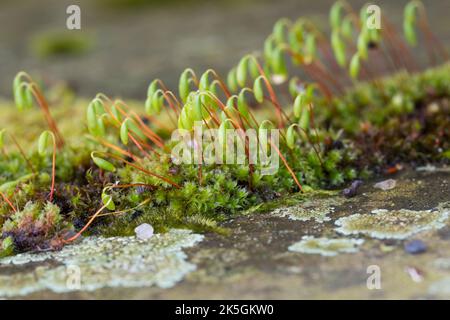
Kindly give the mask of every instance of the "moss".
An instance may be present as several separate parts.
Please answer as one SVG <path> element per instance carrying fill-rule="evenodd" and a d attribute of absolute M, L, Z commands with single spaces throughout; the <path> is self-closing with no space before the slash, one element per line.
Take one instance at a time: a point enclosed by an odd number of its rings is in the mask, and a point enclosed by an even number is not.
<path fill-rule="evenodd" d="M 178 96 L 169 92 L 161 81 L 155 80 L 150 84 L 144 109 L 141 102 L 128 104 L 99 94 L 90 102 L 74 98 L 67 88 L 50 89 L 49 112 L 42 87 L 21 71 L 14 80 L 14 99 L 21 112 L 6 111 L 0 120 L 0 128 L 6 127 L 8 135 L 0 141 L 3 156 L 0 160 L 0 189 L 5 200 L 11 198 L 17 210 L 7 201 L 0 202 L 0 226 L 4 229 L 2 238 L 12 237 L 16 251 L 53 248 L 63 229 L 72 225 L 79 231 L 95 213 L 99 214 L 88 231 L 93 235 L 131 235 L 137 225 L 144 222 L 152 224 L 157 232 L 166 232 L 172 227 L 227 233 L 219 224 L 239 214 L 260 212 L 284 205 L 275 214 L 298 220 L 329 221 L 335 204 L 314 198 L 319 192 L 340 188 L 356 179 L 363 179 L 386 172 L 400 163 L 447 163 L 450 146 L 450 63 L 415 74 L 404 72 L 382 78 L 359 82 L 354 87 L 342 88 L 339 80 L 347 81 L 345 73 L 321 77 L 312 69 L 306 72 L 315 83 L 290 81 L 288 91 L 298 96 L 280 111 L 283 101 L 276 98 L 282 89 L 266 83 L 270 99 L 266 99 L 261 84 L 264 77 L 255 79 L 261 69 L 275 82 L 289 74 L 281 51 L 296 45 L 297 31 L 293 29 L 284 30 L 286 20 L 281 20 L 274 29 L 272 49 L 270 43 L 256 61 L 250 56 L 244 57 L 226 81 L 219 81 L 219 76 L 210 70 L 199 78 L 188 68 L 181 76 Z M 260 164 L 227 164 L 177 165 L 170 155 L 174 143 L 169 139 L 175 128 L 192 129 L 194 118 L 204 119 L 204 127 L 223 127 L 231 122 L 247 129 L 260 129 L 259 124 L 279 123 L 282 132 L 279 146 L 269 148 L 284 156 L 274 175 L 263 175 Z M 37 51 L 43 56 L 82 53 L 89 47 L 88 38 L 71 33 L 45 33 L 37 37 Z M 36 151 L 36 139 L 42 131 L 51 129 L 57 139 L 56 164 L 52 157 L 42 156 Z M 236 90 L 248 85 L 253 80 L 253 99 L 249 101 Z M 364 221 L 388 215 L 381 211 L 364 217 Z M 328 57 L 318 57 L 319 65 L 329 66 Z M 40 214 L 53 219 L 46 225 L 41 222 Z M 238 116 L 239 122 L 228 120 L 228 112 Z M 258 105 L 250 116 L 247 103 Z M 230 93 L 239 95 L 237 102 L 228 97 Z M 54 190 L 48 191 L 55 175 L 56 183 Z M 51 204 L 45 204 L 50 194 L 54 196 Z M 26 239 L 37 230 L 38 237 Z M 226 95 L 217 93 L 218 86 Z M 406 214 L 404 210 L 391 215 Z M 47 121 L 42 122 L 42 111 Z M 302 195 L 288 196 L 303 191 Z M 288 207 L 303 202 L 300 206 Z"/>
<path fill-rule="evenodd" d="M 163 288 L 171 287 L 181 280 L 187 274 L 196 269 L 195 265 L 186 261 L 187 257 L 182 250 L 193 246 L 202 240 L 203 236 L 193 233 L 188 230 L 171 230 L 164 234 L 157 234 L 147 241 L 141 241 L 134 237 L 114 237 L 110 238 L 96 237 L 85 239 L 80 243 L 67 246 L 60 251 L 34 254 L 21 254 L 0 260 L 0 265 L 20 265 L 35 262 L 32 270 L 26 268 L 22 271 L 8 275 L 0 274 L 0 296 L 5 297 L 23 295 L 38 291 L 49 290 L 56 292 L 67 292 L 79 290 L 91 291 L 107 287 L 133 287 L 156 286 Z M 66 285 L 70 283 L 71 275 L 76 275 L 78 271 L 81 276 L 79 287 Z M 70 271 L 74 266 L 79 269 Z"/>
<path fill-rule="evenodd" d="M 151 188 L 136 187 L 117 190 L 111 193 L 119 212 L 96 220 L 88 232 L 97 235 L 132 235 L 135 227 L 144 222 L 152 224 L 157 232 L 165 232 L 172 227 L 187 227 L 199 232 L 209 231 L 226 233 L 219 223 L 239 213 L 266 212 L 281 206 L 288 207 L 313 198 L 321 188 L 335 188 L 358 177 L 367 178 L 370 174 L 382 172 L 383 168 L 398 161 L 445 162 L 438 151 L 448 149 L 448 132 L 449 114 L 447 98 L 450 94 L 447 86 L 449 65 L 443 66 L 411 77 L 407 84 L 402 74 L 384 80 L 382 89 L 371 84 L 364 84 L 348 92 L 343 98 L 333 100 L 336 106 L 347 105 L 346 109 L 337 107 L 337 116 L 326 113 L 333 108 L 322 108 L 317 100 L 317 123 L 329 123 L 329 129 L 319 127 L 319 136 L 328 137 L 318 141 L 319 157 L 309 143 L 300 143 L 291 151 L 281 148 L 305 190 L 317 190 L 292 197 L 283 196 L 299 191 L 287 169 L 281 164 L 275 176 L 261 176 L 255 172 L 249 185 L 249 166 L 231 165 L 202 165 L 202 178 L 199 184 L 199 167 L 186 165 L 175 166 L 166 155 L 161 159 L 150 157 L 141 162 L 142 167 L 152 172 L 169 177 L 183 187 L 176 189 L 129 166 L 120 167 L 117 174 L 106 174 L 94 167 L 89 155 L 92 150 L 106 150 L 88 137 L 83 136 L 84 128 L 73 128 L 73 118 L 81 119 L 82 113 L 64 104 L 54 112 L 67 143 L 57 154 L 55 203 L 60 208 L 63 219 L 77 229 L 82 228 L 91 215 L 102 205 L 100 196 L 103 188 L 118 181 L 122 184 L 133 183 L 150 184 Z M 21 209 L 30 201 L 42 204 L 48 195 L 51 170 L 51 158 L 38 156 L 34 136 L 44 128 L 37 111 L 31 110 L 22 115 L 7 111 L 2 123 L 9 131 L 18 133 L 19 140 L 39 174 L 32 173 L 25 160 L 13 145 L 6 146 L 8 157 L 0 158 L 0 168 L 4 173 L 0 178 L 1 190 L 5 191 Z M 304 220 L 313 218 L 318 221 L 327 221 L 332 210 L 324 204 L 318 211 L 306 211 L 294 212 L 290 209 L 281 209 L 279 213 L 294 219 Z M 393 97 L 397 94 L 410 97 L 417 109 L 396 113 L 384 109 L 385 95 Z M 2 225 L 11 213 L 6 203 L 1 203 L 0 208 L 0 221 Z M 361 123 L 366 121 L 374 123 L 369 131 L 358 131 L 356 122 Z M 108 134 L 109 141 L 114 142 L 117 138 Z M 24 126 L 16 126 L 21 122 L 29 129 L 24 132 Z M 426 119 L 421 123 L 417 124 L 416 119 Z M 340 126 L 346 130 L 339 133 Z M 399 154 L 406 158 L 399 159 Z M 430 87 L 434 93 L 430 95 Z"/>
<path fill-rule="evenodd" d="M 100 194 L 103 188 L 116 182 L 150 184 L 152 188 L 131 188 L 112 192 L 117 209 L 127 211 L 98 219 L 89 231 L 94 234 L 115 235 L 131 235 L 136 225 L 143 222 L 151 223 L 157 232 L 163 232 L 172 227 L 188 227 L 198 231 L 226 232 L 217 223 L 241 212 L 269 211 L 271 207 L 278 207 L 285 202 L 295 204 L 300 200 L 312 197 L 310 192 L 288 200 L 280 196 L 298 191 L 287 169 L 282 164 L 275 176 L 261 176 L 254 172 L 251 185 L 249 185 L 249 168 L 245 166 L 202 166 L 202 182 L 199 184 L 198 167 L 185 165 L 174 166 L 168 158 L 157 159 L 151 157 L 140 163 L 145 169 L 170 178 L 182 186 L 180 190 L 127 166 L 120 167 L 117 174 L 103 174 L 92 165 L 89 155 L 94 148 L 106 151 L 90 139 L 84 137 L 82 129 L 73 130 L 70 119 L 81 117 L 81 113 L 68 112 L 69 106 L 63 106 L 54 113 L 67 140 L 66 146 L 58 152 L 57 161 L 55 203 L 61 208 L 64 219 L 80 228 L 101 204 Z M 418 139 L 412 144 L 404 143 L 412 141 L 409 134 L 417 130 L 413 121 L 403 121 L 404 115 L 383 111 L 384 100 L 378 96 L 394 94 L 392 88 L 398 87 L 402 95 L 410 95 L 415 90 L 422 91 L 412 96 L 414 104 L 420 106 L 428 99 L 450 96 L 444 83 L 450 66 L 446 65 L 412 77 L 408 84 L 404 84 L 404 74 L 385 80 L 384 93 L 379 93 L 380 88 L 371 84 L 362 85 L 335 102 L 338 106 L 345 103 L 346 109 L 336 109 L 342 114 L 332 116 L 331 126 L 328 131 L 319 127 L 320 135 L 329 136 L 319 143 L 319 157 L 309 144 L 298 144 L 293 151 L 282 150 L 305 189 L 335 188 L 358 177 L 367 177 L 369 171 L 379 172 L 381 168 L 395 161 L 394 155 L 405 154 L 412 160 L 418 157 L 411 152 L 420 152 L 420 160 L 433 161 L 439 160 L 439 147 L 446 147 L 448 112 L 442 99 L 435 102 L 444 107 L 424 118 L 429 122 L 419 128 L 430 140 L 441 131 L 440 145 L 435 144 L 431 149 Z M 8 146 L 8 158 L 0 159 L 0 167 L 5 174 L 0 178 L 3 190 L 9 189 L 8 196 L 13 196 L 16 203 L 22 208 L 28 201 L 42 202 L 48 194 L 51 170 L 51 157 L 41 158 L 36 152 L 36 142 L 27 147 L 35 132 L 39 132 L 39 117 L 34 110 L 24 116 L 18 118 L 7 112 L 5 118 L 11 132 L 23 133 L 24 139 L 18 139 L 29 151 L 29 158 L 40 174 L 34 175 L 29 169 L 26 162 L 13 146 Z M 373 132 L 357 132 L 353 123 L 357 120 L 374 122 Z M 327 123 L 329 115 L 323 111 L 333 109 L 317 106 L 317 121 Z M 300 212 L 289 216 L 304 219 L 314 216 L 319 220 L 327 220 L 325 209 L 321 217 Z M 389 139 L 398 142 L 381 144 L 389 146 L 382 150 L 373 145 L 380 145 L 377 139 Z M 10 125 L 21 121 L 27 125 L 28 131 Z M 421 117 L 422 110 L 407 112 L 409 117 Z M 10 215 L 8 206 L 3 203 L 0 208 L 4 216 Z M 436 93 L 430 98 L 424 91 L 432 87 Z M 345 127 L 345 133 L 336 133 L 334 128 Z M 385 126 L 377 127 L 376 123 L 383 124 L 387 117 L 391 117 Z M 410 127 L 398 127 L 399 121 Z M 147 201 L 145 207 L 138 207 L 143 201 Z M 108 136 L 111 142 L 118 138 Z M 371 99 L 361 99 L 368 94 Z"/>
<path fill-rule="evenodd" d="M 338 206 L 343 203 L 344 199 L 335 197 L 337 198 L 317 198 L 305 201 L 295 206 L 283 208 L 279 208 L 273 211 L 272 214 L 283 217 L 287 217 L 293 220 L 306 221 L 313 220 L 316 222 L 320 223 L 331 220 L 330 214 L 334 212 L 336 206 Z"/>
<path fill-rule="evenodd" d="M 364 240 L 360 239 L 354 239 L 340 238 L 336 239 L 322 238 L 316 238 L 309 236 L 304 236 L 301 241 L 300 241 L 288 247 L 289 251 L 304 253 L 309 254 L 319 254 L 325 256 L 335 256 L 341 253 L 353 253 L 358 251 L 358 247 L 364 243 Z"/>
<path fill-rule="evenodd" d="M 404 209 L 396 210 L 377 209 L 373 210 L 371 214 L 356 214 L 338 219 L 335 223 L 337 226 L 336 231 L 345 235 L 364 234 L 374 238 L 383 239 L 405 239 L 417 233 L 428 230 L 437 229 L 444 227 L 450 213 L 449 209 L 442 203 L 439 207 L 432 210 L 417 211 Z"/>

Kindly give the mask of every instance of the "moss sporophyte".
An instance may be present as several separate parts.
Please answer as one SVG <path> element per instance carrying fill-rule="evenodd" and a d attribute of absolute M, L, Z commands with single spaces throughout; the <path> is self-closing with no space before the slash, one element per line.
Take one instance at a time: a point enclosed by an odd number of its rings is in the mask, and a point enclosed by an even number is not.
<path fill-rule="evenodd" d="M 87 233 L 102 236 L 131 235 L 140 223 L 150 223 L 158 234 L 176 226 L 201 231 L 225 232 L 219 222 L 282 195 L 312 190 L 341 188 L 351 181 L 382 173 L 397 163 L 448 163 L 450 151 L 450 67 L 447 53 L 429 28 L 424 5 L 414 0 L 406 6 L 403 19 L 404 38 L 384 15 L 381 29 L 368 29 L 366 7 L 362 8 L 359 17 L 346 1 L 338 1 L 330 10 L 330 38 L 306 17 L 296 20 L 282 19 L 277 22 L 260 52 L 245 55 L 224 78 L 211 68 L 199 75 L 189 68 L 182 72 L 177 90 L 173 91 L 158 79 L 151 82 L 144 103 L 129 103 L 98 93 L 81 114 L 73 105 L 63 105 L 53 108 L 41 87 L 26 72 L 19 72 L 13 83 L 14 100 L 22 119 L 31 118 L 27 129 L 0 122 L 5 129 L 0 130 L 0 200 L 1 256 L 27 251 L 57 249 Z M 421 35 L 432 66 L 423 71 L 409 46 L 418 46 Z M 314 219 L 327 222 L 329 210 L 321 216 L 287 209 L 279 212 L 294 219 Z M 327 240 L 309 240 L 320 246 L 335 245 Z M 74 119 L 82 121 L 85 127 L 73 128 Z M 270 164 L 276 163 L 275 170 L 265 171 L 268 159 Z M 342 229 L 354 220 L 342 220 Z M 86 103 L 80 98 L 75 105 Z"/>

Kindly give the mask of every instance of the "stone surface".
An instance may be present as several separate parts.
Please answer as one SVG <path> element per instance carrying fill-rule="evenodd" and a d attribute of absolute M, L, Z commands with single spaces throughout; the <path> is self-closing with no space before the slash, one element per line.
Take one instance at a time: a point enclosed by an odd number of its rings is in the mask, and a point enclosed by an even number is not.
<path fill-rule="evenodd" d="M 307 200 L 300 204 L 294 206 L 276 209 L 271 213 L 281 217 L 287 217 L 292 220 L 307 221 L 312 220 L 320 223 L 331 220 L 330 214 L 334 212 L 336 206 L 343 203 L 344 199 L 338 197 L 332 198 L 322 198 Z"/>
<path fill-rule="evenodd" d="M 1 292 L 8 292 L 8 297 L 35 298 L 79 298 L 214 299 L 323 299 L 415 299 L 450 298 L 450 221 L 439 221 L 441 228 L 427 228 L 405 240 L 373 238 L 365 234 L 358 235 L 358 239 L 364 240 L 363 244 L 351 249 L 352 253 L 336 252 L 334 256 L 289 251 L 290 247 L 301 239 L 319 239 L 320 249 L 331 240 L 343 239 L 345 244 L 351 243 L 354 237 L 340 234 L 335 230 L 337 220 L 357 214 L 366 216 L 373 210 L 384 208 L 391 212 L 406 210 L 420 214 L 446 211 L 449 207 L 450 173 L 439 171 L 425 171 L 405 170 L 392 177 L 397 180 L 397 187 L 387 192 L 373 188 L 373 182 L 362 185 L 356 196 L 348 199 L 338 196 L 311 198 L 317 208 L 296 198 L 300 211 L 307 214 L 306 208 L 314 212 L 324 212 L 320 208 L 329 208 L 330 198 L 339 202 L 332 204 L 333 212 L 327 213 L 328 220 L 311 218 L 302 221 L 270 212 L 245 215 L 233 218 L 221 226 L 230 230 L 227 235 L 205 233 L 204 239 L 194 246 L 181 248 L 179 242 L 170 247 L 183 258 L 169 258 L 171 275 L 167 278 L 161 268 L 166 264 L 160 261 L 163 257 L 174 257 L 168 248 L 162 250 L 164 254 L 155 254 L 154 249 L 134 250 L 129 253 L 138 261 L 143 254 L 150 267 L 160 271 L 156 273 L 146 272 L 144 278 L 147 282 L 145 287 L 133 285 L 133 274 L 117 272 L 101 274 L 111 282 L 106 286 L 80 290 L 55 292 L 57 287 L 48 285 L 63 283 L 55 280 L 55 270 L 66 267 L 73 257 L 65 260 L 63 253 L 42 253 L 47 257 L 56 255 L 59 259 L 48 259 L 31 262 L 29 255 L 12 258 L 20 265 L 4 264 L 0 265 Z M 412 255 L 404 251 L 404 243 L 418 238 L 427 244 L 427 251 L 419 255 Z M 381 275 L 381 290 L 371 290 L 367 288 L 368 271 L 375 266 L 379 268 Z M 171 287 L 160 286 L 156 279 L 170 279 Z M 147 247 L 162 236 L 154 235 L 149 241 L 141 242 Z M 182 238 L 198 239 L 198 235 L 184 233 Z M 7 287 L 4 281 L 12 281 L 13 285 Z M 375 227 L 387 223 L 381 219 Z M 295 207 L 290 201 L 288 207 Z M 390 215 L 382 215 L 389 220 Z M 90 278 L 93 285 L 97 282 Z"/>
<path fill-rule="evenodd" d="M 150 224 L 144 223 L 135 228 L 136 237 L 141 240 L 146 240 L 150 239 L 153 235 L 154 231 L 153 227 Z"/>
<path fill-rule="evenodd" d="M 384 239 L 405 239 L 413 235 L 427 230 L 443 228 L 446 224 L 450 211 L 446 208 L 439 207 L 431 210 L 419 210 L 397 209 L 393 210 L 381 209 L 372 210 L 371 214 L 356 214 L 338 219 L 335 223 L 337 226 L 336 231 L 342 234 L 347 235 L 365 234 L 373 238 Z"/>

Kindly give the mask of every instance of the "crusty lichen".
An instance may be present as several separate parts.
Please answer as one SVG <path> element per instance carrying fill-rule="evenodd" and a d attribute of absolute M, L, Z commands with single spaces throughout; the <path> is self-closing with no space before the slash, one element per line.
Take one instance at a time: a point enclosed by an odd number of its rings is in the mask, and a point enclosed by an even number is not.
<path fill-rule="evenodd" d="M 364 239 L 355 239 L 339 238 L 335 239 L 323 238 L 315 238 L 311 236 L 304 236 L 302 240 L 292 245 L 287 249 L 290 251 L 311 254 L 319 254 L 325 256 L 335 256 L 341 253 L 353 253 L 358 251 L 358 247 L 364 243 Z"/>
<path fill-rule="evenodd" d="M 333 198 L 319 198 L 308 200 L 298 205 L 293 206 L 289 207 L 279 208 L 271 212 L 275 215 L 283 217 L 287 217 L 292 220 L 305 221 L 313 220 L 316 222 L 321 223 L 325 221 L 329 221 L 332 219 L 328 216 L 335 211 L 336 206 L 342 204 L 344 200 L 343 198 Z"/>
<path fill-rule="evenodd" d="M 15 272 L 11 274 L 0 274 L 0 296 L 17 296 L 47 289 L 56 292 L 67 292 L 76 290 L 91 291 L 105 287 L 138 287 L 155 285 L 162 288 L 172 287 L 188 273 L 196 269 L 195 265 L 186 261 L 187 256 L 182 249 L 194 245 L 202 240 L 203 236 L 184 229 L 172 229 L 164 234 L 157 234 L 147 241 L 142 241 L 134 237 L 115 237 L 109 238 L 97 237 L 85 238 L 81 243 L 67 246 L 57 252 L 46 252 L 37 254 L 27 253 L 5 258 L 0 261 L 0 265 L 19 265 L 34 266 L 30 262 L 39 263 L 31 270 L 25 267 L 23 272 Z M 67 284 L 73 267 L 79 268 L 80 284 L 79 288 Z"/>
<path fill-rule="evenodd" d="M 342 234 L 346 235 L 365 234 L 373 238 L 384 239 L 405 239 L 415 234 L 426 230 L 437 229 L 444 227 L 450 213 L 447 204 L 440 204 L 437 208 L 430 210 L 423 210 L 417 211 L 405 209 L 395 210 L 378 209 L 373 210 L 371 214 L 356 214 L 338 219 L 335 223 L 337 226 L 336 231 Z"/>

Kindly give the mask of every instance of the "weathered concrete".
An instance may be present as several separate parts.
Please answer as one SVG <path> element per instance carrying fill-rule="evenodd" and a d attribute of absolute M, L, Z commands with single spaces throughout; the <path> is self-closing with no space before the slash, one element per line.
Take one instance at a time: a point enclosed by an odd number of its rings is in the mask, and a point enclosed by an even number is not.
<path fill-rule="evenodd" d="M 41 76 L 46 83 L 53 84 L 59 81 L 67 81 L 69 85 L 84 96 L 92 97 L 99 92 L 121 97 L 143 99 L 150 81 L 159 77 L 171 88 L 176 89 L 180 73 L 189 66 L 199 73 L 209 68 L 213 68 L 223 75 L 245 54 L 261 49 L 275 22 L 282 17 L 296 19 L 302 16 L 316 21 L 323 30 L 328 29 L 328 11 L 335 0 L 311 1 L 307 0 L 249 1 L 208 1 L 204 0 L 190 1 L 147 1 L 151 3 L 160 2 L 163 6 L 151 5 L 136 10 L 112 9 L 107 4 L 114 1 L 102 0 L 77 0 L 82 12 L 82 31 L 66 31 L 66 7 L 75 3 L 70 0 L 16 0 L 0 2 L 0 69 L 2 73 L 0 80 L 0 96 L 10 96 L 13 77 L 20 70 L 27 70 L 35 77 Z M 56 32 L 82 35 L 91 40 L 91 49 L 81 55 L 40 58 L 34 53 L 33 46 L 35 39 L 49 32 Z M 434 32 L 448 45 L 450 37 L 450 29 L 447 22 L 448 1 L 423 0 L 431 18 L 430 23 Z M 405 1 L 378 0 L 377 4 L 400 29 Z M 357 11 L 367 0 L 350 0 Z"/>
<path fill-rule="evenodd" d="M 281 217 L 279 213 L 271 212 L 240 216 L 223 224 L 231 230 L 230 236 L 207 234 L 202 241 L 194 245 L 199 239 L 191 241 L 189 245 L 175 245 L 177 254 L 181 255 L 180 266 L 190 266 L 170 286 L 163 286 L 154 281 L 155 274 L 141 275 L 138 279 L 143 286 L 147 277 L 147 286 L 141 287 L 139 283 L 130 284 L 132 279 L 120 283 L 120 273 L 112 274 L 101 289 L 91 290 L 80 291 L 56 293 L 50 285 L 31 290 L 25 298 L 148 298 L 152 299 L 169 298 L 313 298 L 364 298 L 368 299 L 417 298 L 450 298 L 450 222 L 442 217 L 439 225 L 414 233 L 406 239 L 420 239 L 426 243 L 427 251 L 419 255 L 407 254 L 403 248 L 405 240 L 386 239 L 381 240 L 366 232 L 349 237 L 337 231 L 336 220 L 356 214 L 365 215 L 376 209 L 398 210 L 402 209 L 431 213 L 441 210 L 442 215 L 448 215 L 450 196 L 450 173 L 445 171 L 423 172 L 408 170 L 393 177 L 398 183 L 393 190 L 385 191 L 374 188 L 372 182 L 363 184 L 356 197 L 348 199 L 338 196 L 339 201 L 318 201 L 322 203 L 331 203 L 335 209 L 328 212 L 326 221 L 311 219 L 304 221 Z M 64 259 L 54 257 L 48 260 L 19 265 L 0 265 L 0 279 L 16 279 L 15 293 L 36 282 L 36 277 L 44 277 L 64 264 Z M 306 236 L 326 239 L 314 244 L 313 248 L 325 249 L 328 253 L 335 249 L 334 256 L 293 251 L 288 249 Z M 143 250 L 141 255 L 138 250 L 129 250 L 134 259 L 127 255 L 127 261 L 135 265 L 144 264 L 147 271 L 158 265 L 158 252 Z M 367 268 L 372 265 L 380 266 L 381 273 L 381 290 L 369 290 L 366 284 L 368 276 Z M 345 242 L 345 239 L 361 239 L 365 241 Z M 0 291 L 5 291 L 5 282 L 0 285 Z M 128 252 L 126 245 L 121 252 Z M 344 239 L 339 243 L 332 239 Z M 142 256 L 149 257 L 140 261 Z M 167 250 L 162 246 L 161 252 Z"/>

